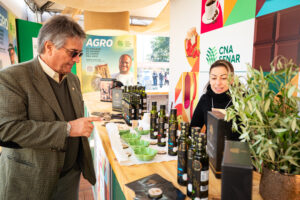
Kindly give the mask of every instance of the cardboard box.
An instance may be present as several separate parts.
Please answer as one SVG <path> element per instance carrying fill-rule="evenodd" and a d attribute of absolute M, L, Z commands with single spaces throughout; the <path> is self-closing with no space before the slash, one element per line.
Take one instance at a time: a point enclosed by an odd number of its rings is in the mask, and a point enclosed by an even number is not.
<path fill-rule="evenodd" d="M 231 128 L 231 123 L 224 121 L 224 119 L 225 115 L 223 113 L 216 111 L 212 111 L 214 112 L 208 112 L 207 119 L 207 151 L 209 158 L 209 164 L 216 178 L 221 178 L 221 162 L 222 162 L 224 146 L 225 138 L 228 137 L 233 134 Z"/>
<path fill-rule="evenodd" d="M 222 177 L 221 200 L 239 200 L 241 199 L 246 200 L 251 200 L 252 196 L 252 172 L 253 168 L 252 166 L 248 144 L 244 142 L 232 141 L 226 140 L 225 145 L 224 154 L 222 164 Z"/>

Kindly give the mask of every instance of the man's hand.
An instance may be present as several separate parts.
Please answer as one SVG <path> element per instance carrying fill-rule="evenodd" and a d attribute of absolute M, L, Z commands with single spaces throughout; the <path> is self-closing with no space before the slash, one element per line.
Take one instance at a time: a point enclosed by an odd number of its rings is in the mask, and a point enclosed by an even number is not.
<path fill-rule="evenodd" d="M 71 125 L 70 134 L 69 136 L 72 137 L 78 137 L 83 136 L 88 137 L 90 136 L 92 131 L 94 127 L 95 126 L 91 123 L 94 121 L 101 121 L 101 118 L 97 117 L 84 117 L 86 118 L 81 118 L 71 121 L 69 121 L 70 125 Z"/>

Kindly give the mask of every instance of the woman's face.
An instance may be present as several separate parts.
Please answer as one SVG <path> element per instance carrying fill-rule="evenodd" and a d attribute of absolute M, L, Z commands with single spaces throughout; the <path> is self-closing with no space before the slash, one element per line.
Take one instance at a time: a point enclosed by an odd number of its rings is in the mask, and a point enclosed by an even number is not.
<path fill-rule="evenodd" d="M 228 90 L 229 88 L 228 82 L 228 78 L 229 74 L 226 67 L 222 66 L 218 66 L 211 69 L 209 81 L 211 86 L 212 91 L 217 94 L 220 94 Z"/>

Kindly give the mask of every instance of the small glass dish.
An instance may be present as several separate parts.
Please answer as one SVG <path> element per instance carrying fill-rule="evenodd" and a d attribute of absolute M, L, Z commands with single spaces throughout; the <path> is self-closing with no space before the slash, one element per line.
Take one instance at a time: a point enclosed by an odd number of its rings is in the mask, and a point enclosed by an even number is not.
<path fill-rule="evenodd" d="M 138 140 L 133 140 L 129 142 L 129 145 L 134 149 L 140 147 L 148 147 L 150 143 L 150 142 L 144 140 L 140 140 L 136 139 Z"/>
<path fill-rule="evenodd" d="M 121 137 L 126 143 L 130 143 L 128 142 L 133 141 L 141 138 L 141 136 L 137 134 L 134 134 L 129 133 L 121 135 Z"/>
<path fill-rule="evenodd" d="M 140 130 L 137 128 L 135 128 L 135 131 L 140 135 L 148 135 L 150 132 L 150 130 Z"/>
<path fill-rule="evenodd" d="M 136 147 L 138 148 L 134 148 L 134 153 L 137 159 L 143 161 L 148 161 L 153 160 L 156 155 L 158 151 L 155 149 L 154 149 L 147 147 Z"/>
<path fill-rule="evenodd" d="M 119 130 L 119 133 L 121 136 L 125 134 L 129 134 L 130 133 L 130 129 L 126 129 L 128 130 Z"/>

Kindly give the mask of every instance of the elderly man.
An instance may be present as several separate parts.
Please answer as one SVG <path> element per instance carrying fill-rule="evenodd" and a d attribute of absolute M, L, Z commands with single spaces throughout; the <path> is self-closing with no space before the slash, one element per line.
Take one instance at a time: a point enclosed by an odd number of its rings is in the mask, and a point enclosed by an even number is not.
<path fill-rule="evenodd" d="M 95 117 L 83 118 L 84 108 L 78 77 L 71 73 L 72 66 L 80 60 L 85 33 L 79 25 L 69 17 L 59 15 L 53 17 L 42 26 L 38 38 L 38 50 L 39 56 L 30 61 L 9 67 L 4 70 L 0 71 L 0 141 L 14 143 L 18 148 L 3 148 L 0 158 L 0 199 L 10 200 L 17 199 L 43 200 L 48 199 L 71 200 L 78 199 L 78 190 L 81 171 L 90 184 L 95 184 L 96 180 L 88 139 L 93 129 L 93 121 L 101 120 Z"/>
<path fill-rule="evenodd" d="M 118 81 L 122 82 L 123 85 L 135 85 L 134 78 L 133 74 L 130 71 L 130 69 L 132 65 L 132 60 L 131 56 L 127 54 L 122 54 L 119 60 L 119 73 L 112 74 L 112 78 L 116 78 Z"/>

